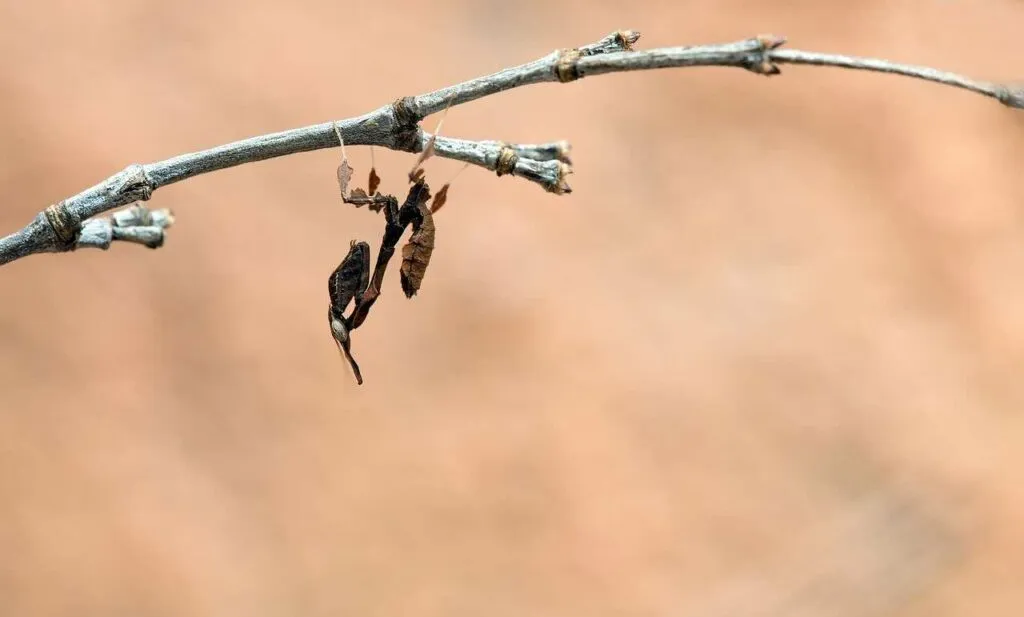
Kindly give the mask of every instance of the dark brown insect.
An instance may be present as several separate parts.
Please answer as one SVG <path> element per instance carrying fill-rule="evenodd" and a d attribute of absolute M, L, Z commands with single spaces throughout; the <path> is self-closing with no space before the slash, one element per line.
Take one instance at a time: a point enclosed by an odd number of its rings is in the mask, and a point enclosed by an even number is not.
<path fill-rule="evenodd" d="M 332 335 L 341 351 L 351 366 L 359 384 L 363 382 L 360 369 L 351 352 L 351 322 L 344 317 L 344 311 L 352 300 L 364 293 L 369 283 L 369 269 L 370 249 L 366 242 L 352 241 L 347 255 L 330 276 L 328 284 L 330 303 L 328 310 L 328 319 Z"/>
<path fill-rule="evenodd" d="M 380 295 L 386 269 L 405 230 L 411 226 L 412 234 L 407 244 L 403 246 L 400 276 L 403 291 L 409 299 L 419 291 L 434 248 L 435 232 L 433 213 L 445 203 L 450 182 L 444 185 L 430 207 L 431 192 L 421 165 L 433 152 L 434 134 L 408 176 L 413 185 L 401 207 L 396 197 L 376 191 L 381 180 L 372 166 L 368 180 L 369 193 L 360 188 L 348 189 L 354 170 L 349 164 L 342 145 L 343 159 L 336 172 L 343 201 L 357 207 L 368 206 L 371 211 L 384 211 L 385 227 L 380 248 L 371 277 L 369 244 L 362 241 L 352 241 L 348 253 L 330 277 L 328 287 L 330 302 L 328 317 L 332 335 L 340 350 L 351 366 L 360 385 L 363 381 L 359 367 L 351 353 L 352 332 L 364 323 L 372 307 Z M 355 303 L 352 312 L 346 317 L 344 313 L 348 305 Z"/>

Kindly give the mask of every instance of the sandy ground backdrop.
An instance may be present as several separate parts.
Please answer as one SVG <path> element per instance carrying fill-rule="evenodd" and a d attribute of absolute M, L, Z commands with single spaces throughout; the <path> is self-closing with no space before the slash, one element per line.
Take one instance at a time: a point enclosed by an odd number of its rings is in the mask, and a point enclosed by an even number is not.
<path fill-rule="evenodd" d="M 333 176 L 337 150 L 300 155 L 224 171 L 160 190 L 150 205 L 174 208 L 179 220 L 159 252 L 132 247 L 26 259 L 0 270 L 0 614 L 14 616 L 647 616 L 1017 616 L 1024 610 L 1024 379 L 1024 115 L 966 93 L 886 76 L 793 66 L 771 81 L 732 68 L 646 72 L 531 87 L 456 109 L 444 124 L 450 136 L 527 142 L 571 139 L 577 171 L 571 197 L 551 196 L 525 182 L 472 170 L 462 173 L 438 222 L 438 248 L 420 296 L 406 302 L 393 267 L 384 295 L 355 344 L 368 383 L 356 388 L 324 324 L 327 275 L 355 237 L 378 243 L 379 218 L 341 206 Z M 1024 78 L 1021 1 L 665 2 L 439 0 L 417 3 L 0 0 L 0 227 L 12 232 L 43 207 L 123 168 L 244 137 L 359 114 L 402 95 L 422 92 L 630 27 L 643 31 L 643 47 L 735 40 L 765 31 L 787 35 L 795 48 L 875 55 L 993 78 Z M 377 150 L 384 186 L 400 192 L 411 156 Z M 460 166 L 432 160 L 427 172 L 443 179 Z M 368 150 L 350 152 L 361 178 L 368 168 Z"/>

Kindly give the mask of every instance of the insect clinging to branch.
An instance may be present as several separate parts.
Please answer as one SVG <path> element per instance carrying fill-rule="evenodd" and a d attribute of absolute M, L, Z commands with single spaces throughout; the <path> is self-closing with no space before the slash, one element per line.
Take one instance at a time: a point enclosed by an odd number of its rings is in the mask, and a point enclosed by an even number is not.
<path fill-rule="evenodd" d="M 372 163 L 368 179 L 367 190 L 360 188 L 348 189 L 354 171 L 348 161 L 341 135 L 335 126 L 342 149 L 342 160 L 336 172 L 343 202 L 360 208 L 366 205 L 371 211 L 384 213 L 385 227 L 376 262 L 371 272 L 369 243 L 352 240 L 347 255 L 331 274 L 328 282 L 329 300 L 328 319 L 332 335 L 340 350 L 350 364 L 359 384 L 363 383 L 360 369 L 351 352 L 351 333 L 365 322 L 371 308 L 380 295 L 386 270 L 398 243 L 408 227 L 412 228 L 411 236 L 402 249 L 402 263 L 400 269 L 401 286 L 407 298 L 412 298 L 419 290 L 434 250 L 435 232 L 433 216 L 446 202 L 450 181 L 441 188 L 430 203 L 431 193 L 421 164 L 433 154 L 436 133 L 429 139 L 409 175 L 412 185 L 405 200 L 400 207 L 396 196 L 379 192 L 380 179 Z M 354 302 L 353 309 L 347 317 L 343 314 L 349 305 Z"/>

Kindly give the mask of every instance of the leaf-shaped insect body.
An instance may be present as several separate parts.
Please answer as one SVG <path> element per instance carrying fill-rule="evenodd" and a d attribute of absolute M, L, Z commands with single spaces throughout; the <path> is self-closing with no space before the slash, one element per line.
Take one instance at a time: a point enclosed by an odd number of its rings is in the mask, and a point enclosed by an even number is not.
<path fill-rule="evenodd" d="M 400 281 L 406 297 L 410 298 L 418 293 L 434 249 L 435 233 L 433 213 L 445 204 L 450 183 L 444 185 L 431 203 L 431 194 L 421 163 L 433 154 L 436 134 L 425 144 L 424 150 L 410 174 L 412 185 L 401 207 L 395 196 L 379 192 L 380 179 L 372 162 L 368 182 L 369 192 L 357 187 L 349 190 L 353 172 L 344 153 L 344 146 L 339 132 L 338 138 L 342 146 L 342 162 L 338 169 L 338 180 L 344 202 L 359 207 L 366 206 L 375 212 L 383 211 L 385 222 L 384 234 L 371 277 L 370 248 L 366 242 L 352 241 L 348 254 L 332 273 L 329 282 L 330 305 L 328 319 L 332 335 L 340 351 L 350 364 L 359 384 L 363 383 L 360 368 L 351 353 L 352 332 L 363 324 L 380 295 L 386 269 L 406 229 L 411 226 L 412 232 L 408 242 L 402 248 L 402 262 L 400 268 Z M 348 305 L 355 303 L 349 316 L 344 315 Z"/>
<path fill-rule="evenodd" d="M 419 216 L 413 220 L 413 232 L 407 244 L 402 247 L 402 264 L 400 272 L 401 285 L 406 297 L 410 298 L 417 293 L 420 288 L 434 248 L 435 238 L 435 228 L 431 211 L 424 203 L 418 203 Z"/>
<path fill-rule="evenodd" d="M 360 368 L 351 353 L 351 325 L 343 314 L 348 305 L 358 295 L 363 293 L 368 288 L 370 272 L 370 246 L 364 241 L 352 241 L 347 255 L 329 277 L 328 288 L 330 303 L 328 310 L 328 320 L 332 336 L 341 352 L 352 368 L 359 385 L 363 383 Z"/>
<path fill-rule="evenodd" d="M 370 248 L 367 242 L 352 240 L 348 254 L 331 274 L 329 278 L 328 287 L 331 308 L 341 315 L 355 296 L 365 290 L 369 282 L 370 260 Z"/>

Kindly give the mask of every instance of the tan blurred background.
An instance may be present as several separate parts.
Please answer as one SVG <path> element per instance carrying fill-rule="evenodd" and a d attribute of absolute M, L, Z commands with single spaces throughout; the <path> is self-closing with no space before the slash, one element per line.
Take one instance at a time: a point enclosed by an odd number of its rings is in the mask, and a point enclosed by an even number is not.
<path fill-rule="evenodd" d="M 455 109 L 444 124 L 449 136 L 529 142 L 568 138 L 574 145 L 573 195 L 556 198 L 521 180 L 472 169 L 461 174 L 438 221 L 438 248 L 419 297 L 406 301 L 392 267 L 382 299 L 354 341 L 367 383 L 359 389 L 336 351 L 325 322 L 326 278 L 355 237 L 379 243 L 380 218 L 342 206 L 333 176 L 340 152 L 329 150 L 243 166 L 159 190 L 149 205 L 173 208 L 179 220 L 158 252 L 135 247 L 31 257 L 0 270 L 0 614 L 26 616 L 714 616 L 1015 616 L 1024 613 L 1024 178 L 1024 115 L 968 93 L 888 76 L 789 66 L 771 81 L 734 69 L 687 69 L 605 76 L 520 89 Z M 793 48 L 882 56 L 994 79 L 1024 77 L 1021 1 L 703 2 L 334 2 L 76 2 L 3 0 L 0 4 L 0 232 L 14 231 L 42 208 L 125 167 L 254 135 L 360 114 L 403 95 L 423 92 L 627 28 L 642 30 L 641 47 L 730 41 L 763 32 L 787 35 Z M 410 155 L 376 151 L 385 189 L 402 192 Z M 434 160 L 427 175 L 443 181 L 460 165 Z M 369 150 L 351 149 L 359 178 L 368 170 Z"/>

